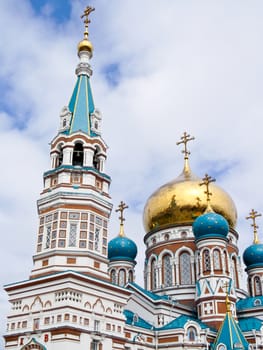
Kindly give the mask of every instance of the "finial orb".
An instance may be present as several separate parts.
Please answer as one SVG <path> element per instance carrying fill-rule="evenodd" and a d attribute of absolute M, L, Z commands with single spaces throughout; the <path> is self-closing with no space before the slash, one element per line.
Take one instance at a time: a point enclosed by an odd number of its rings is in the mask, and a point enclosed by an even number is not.
<path fill-rule="evenodd" d="M 93 47 L 92 43 L 88 40 L 84 38 L 83 40 L 79 42 L 78 47 L 78 54 L 83 51 L 88 51 L 91 55 L 93 52 Z"/>

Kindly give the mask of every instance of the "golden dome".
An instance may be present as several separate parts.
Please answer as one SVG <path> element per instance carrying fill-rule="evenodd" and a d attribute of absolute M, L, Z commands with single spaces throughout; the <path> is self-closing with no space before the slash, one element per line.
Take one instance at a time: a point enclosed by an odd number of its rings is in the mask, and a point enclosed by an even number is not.
<path fill-rule="evenodd" d="M 93 52 L 93 46 L 92 44 L 88 39 L 84 38 L 83 40 L 79 42 L 78 47 L 78 53 L 82 51 L 87 51 L 91 53 Z"/>
<path fill-rule="evenodd" d="M 199 185 L 202 180 L 191 173 L 187 159 L 182 174 L 174 180 L 162 186 L 151 195 L 145 205 L 143 218 L 145 231 L 148 232 L 152 230 L 168 227 L 172 225 L 187 224 L 191 223 L 206 210 L 207 204 L 207 197 L 202 186 Z M 231 228 L 234 228 L 237 220 L 237 213 L 235 205 L 232 199 L 225 191 L 215 184 L 211 183 L 209 188 L 212 194 L 210 203 L 212 208 L 216 213 L 220 214 L 226 218 Z"/>

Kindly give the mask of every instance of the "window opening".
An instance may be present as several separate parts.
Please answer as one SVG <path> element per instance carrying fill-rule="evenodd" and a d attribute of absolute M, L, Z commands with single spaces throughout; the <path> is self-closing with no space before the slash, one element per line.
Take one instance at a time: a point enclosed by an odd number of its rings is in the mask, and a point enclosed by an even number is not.
<path fill-rule="evenodd" d="M 93 167 L 98 170 L 101 170 L 99 169 L 100 167 L 100 163 L 98 155 L 99 151 L 100 150 L 96 147 L 94 152 L 93 161 Z"/>
<path fill-rule="evenodd" d="M 124 286 L 125 282 L 125 272 L 122 268 L 119 272 L 119 284 L 120 286 Z"/>
<path fill-rule="evenodd" d="M 76 243 L 77 239 L 77 224 L 75 223 L 70 223 L 70 227 L 69 240 L 69 247 L 75 247 L 77 242 Z"/>
<path fill-rule="evenodd" d="M 196 329 L 193 327 L 189 327 L 187 331 L 187 334 L 188 340 L 194 342 L 196 340 L 197 334 Z"/>
<path fill-rule="evenodd" d="M 94 320 L 94 331 L 99 331 L 100 329 L 100 321 L 98 320 Z"/>
<path fill-rule="evenodd" d="M 101 229 L 97 228 L 95 230 L 95 250 L 98 251 L 99 249 L 99 238 L 100 230 Z"/>
<path fill-rule="evenodd" d="M 59 148 L 58 161 L 58 166 L 60 166 L 63 162 L 63 151 L 61 147 Z"/>
<path fill-rule="evenodd" d="M 151 265 L 151 287 L 153 290 L 157 288 L 157 271 L 155 265 L 156 261 L 154 260 L 152 260 Z"/>
<path fill-rule="evenodd" d="M 218 250 L 214 250 L 213 256 L 214 260 L 214 268 L 215 270 L 219 270 L 221 269 L 220 258 L 220 252 Z"/>
<path fill-rule="evenodd" d="M 117 280 L 116 282 L 116 272 L 117 271 L 113 270 L 111 272 L 111 279 L 112 283 L 116 284 Z"/>
<path fill-rule="evenodd" d="M 183 252 L 180 256 L 180 283 L 183 285 L 191 284 L 192 282 L 191 273 L 191 269 L 190 254 L 186 252 Z"/>
<path fill-rule="evenodd" d="M 203 257 L 204 255 L 204 271 L 210 271 L 211 269 L 210 253 L 209 250 L 205 249 L 207 250 L 204 250 Z"/>
<path fill-rule="evenodd" d="M 128 276 L 128 282 L 133 282 L 133 272 L 131 271 L 129 271 Z"/>
<path fill-rule="evenodd" d="M 172 284 L 172 274 L 171 257 L 169 255 L 165 255 L 163 258 L 163 277 L 164 285 L 165 287 L 173 285 Z"/>
<path fill-rule="evenodd" d="M 76 143 L 74 147 L 73 154 L 73 166 L 83 166 L 83 145 L 80 143 Z"/>
<path fill-rule="evenodd" d="M 49 226 L 47 226 L 46 231 L 46 242 L 45 247 L 46 249 L 50 248 L 51 234 L 51 225 Z"/>
<path fill-rule="evenodd" d="M 256 276 L 254 280 L 255 286 L 255 295 L 258 296 L 262 294 L 261 285 L 259 276 Z"/>

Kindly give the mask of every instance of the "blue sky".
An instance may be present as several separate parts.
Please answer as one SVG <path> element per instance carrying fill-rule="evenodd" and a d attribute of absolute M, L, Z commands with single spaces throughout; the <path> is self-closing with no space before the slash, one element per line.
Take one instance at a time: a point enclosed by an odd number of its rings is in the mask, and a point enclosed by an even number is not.
<path fill-rule="evenodd" d="M 37 17 L 38 16 L 46 16 L 52 19 L 55 23 L 60 24 L 62 24 L 69 20 L 71 11 L 71 7 L 72 1 L 68 0 L 51 0 L 53 1 L 47 0 L 30 0 L 30 3 Z"/>
<path fill-rule="evenodd" d="M 262 127 L 263 99 L 263 51 L 262 47 L 263 27 L 263 1 L 253 1 L 253 6 L 246 1 L 187 0 L 183 1 L 157 0 L 152 1 L 102 0 L 90 2 L 97 8 L 91 17 L 90 36 L 94 46 L 94 56 L 91 63 L 94 72 L 91 81 L 95 105 L 103 113 L 102 127 L 103 137 L 109 146 L 106 171 L 112 177 L 111 194 L 115 208 L 122 199 L 129 205 L 125 225 L 126 234 L 137 242 L 138 250 L 137 280 L 141 285 L 144 254 L 142 214 L 146 200 L 157 188 L 180 174 L 183 166 L 183 156 L 176 144 L 185 130 L 195 137 L 195 141 L 190 144 L 190 162 L 194 173 L 201 177 L 207 172 L 232 196 L 238 209 L 241 252 L 253 239 L 249 224 L 244 219 L 253 206 L 255 210 L 263 211 L 263 197 L 261 193 L 261 175 L 263 171 L 261 152 L 263 148 Z M 87 3 L 83 0 L 70 1 L 40 0 L 0 1 L 0 27 L 2 34 L 0 41 L 0 134 L 2 170 L 0 174 L 0 221 L 2 236 L 1 264 L 10 268 L 1 271 L 1 282 L 5 284 L 27 278 L 31 270 L 37 229 L 37 218 L 36 201 L 42 189 L 42 173 L 50 168 L 49 143 L 58 130 L 60 110 L 69 101 L 76 79 L 74 71 L 78 61 L 76 48 L 83 35 L 83 24 L 80 17 Z M 109 237 L 114 237 L 118 232 L 118 215 L 113 211 Z M 3 291 L 0 295 L 0 305 L 4 313 L 9 310 L 6 295 Z M 259 235 L 263 237 L 261 217 Z"/>

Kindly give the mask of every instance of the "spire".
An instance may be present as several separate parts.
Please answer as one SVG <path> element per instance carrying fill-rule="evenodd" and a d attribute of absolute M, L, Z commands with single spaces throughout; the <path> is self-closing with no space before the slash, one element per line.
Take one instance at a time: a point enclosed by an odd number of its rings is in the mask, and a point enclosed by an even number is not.
<path fill-rule="evenodd" d="M 67 110 L 70 116 L 69 122 L 65 122 L 66 127 L 63 127 L 64 115 L 61 115 L 62 121 L 61 123 L 62 127 L 60 131 L 64 133 L 70 134 L 81 131 L 91 137 L 95 137 L 100 135 L 100 125 L 101 117 L 99 111 L 95 109 L 90 83 L 90 78 L 92 74 L 92 70 L 90 64 L 90 60 L 92 56 L 93 50 L 92 44 L 89 40 L 89 34 L 88 30 L 90 22 L 89 16 L 95 9 L 89 6 L 88 6 L 81 17 L 84 18 L 85 31 L 83 40 L 78 44 L 78 55 L 80 60 L 76 68 L 77 81 L 72 94 Z"/>
<path fill-rule="evenodd" d="M 204 192 L 206 194 L 207 198 L 207 207 L 206 212 L 213 212 L 213 209 L 212 209 L 210 204 L 212 193 L 209 188 L 210 184 L 211 183 L 217 181 L 207 174 L 205 174 L 205 176 L 202 180 L 204 181 L 199 184 L 201 186 L 205 185 L 206 189 Z"/>
<path fill-rule="evenodd" d="M 128 206 L 122 201 L 121 201 L 118 207 L 118 209 L 116 209 L 116 212 L 120 212 L 119 221 L 120 219 L 120 230 L 119 235 L 120 237 L 124 237 L 125 236 L 124 229 L 124 224 L 123 224 L 125 220 L 125 219 L 123 215 L 124 210 L 128 208 Z"/>
<path fill-rule="evenodd" d="M 257 233 L 258 226 L 256 224 L 256 218 L 262 216 L 262 215 L 263 214 L 259 213 L 253 209 L 252 208 L 251 212 L 250 212 L 248 217 L 246 217 L 247 221 L 248 219 L 252 219 L 252 223 L 251 225 L 253 228 L 254 235 L 254 239 L 253 243 L 256 244 L 260 243 L 258 236 L 258 231 Z"/>
<path fill-rule="evenodd" d="M 181 141 L 179 141 L 175 144 L 178 145 L 183 144 L 184 146 L 184 150 L 183 148 L 182 152 L 184 155 L 184 166 L 183 173 L 187 179 L 191 177 L 191 171 L 189 163 L 189 158 L 190 152 L 187 148 L 187 146 L 188 142 L 193 140 L 196 138 L 189 136 L 191 135 L 186 133 L 188 132 L 184 132 L 183 136 L 181 137 Z"/>
<path fill-rule="evenodd" d="M 226 314 L 221 326 L 218 332 L 217 337 L 213 346 L 213 349 L 218 349 L 219 344 L 225 345 L 225 348 L 229 350 L 240 349 L 247 350 L 249 349 L 249 345 L 244 336 L 238 324 L 232 315 L 231 310 L 231 303 L 229 299 L 229 290 L 231 286 L 229 282 L 224 284 L 226 295 L 225 304 L 226 302 Z"/>

